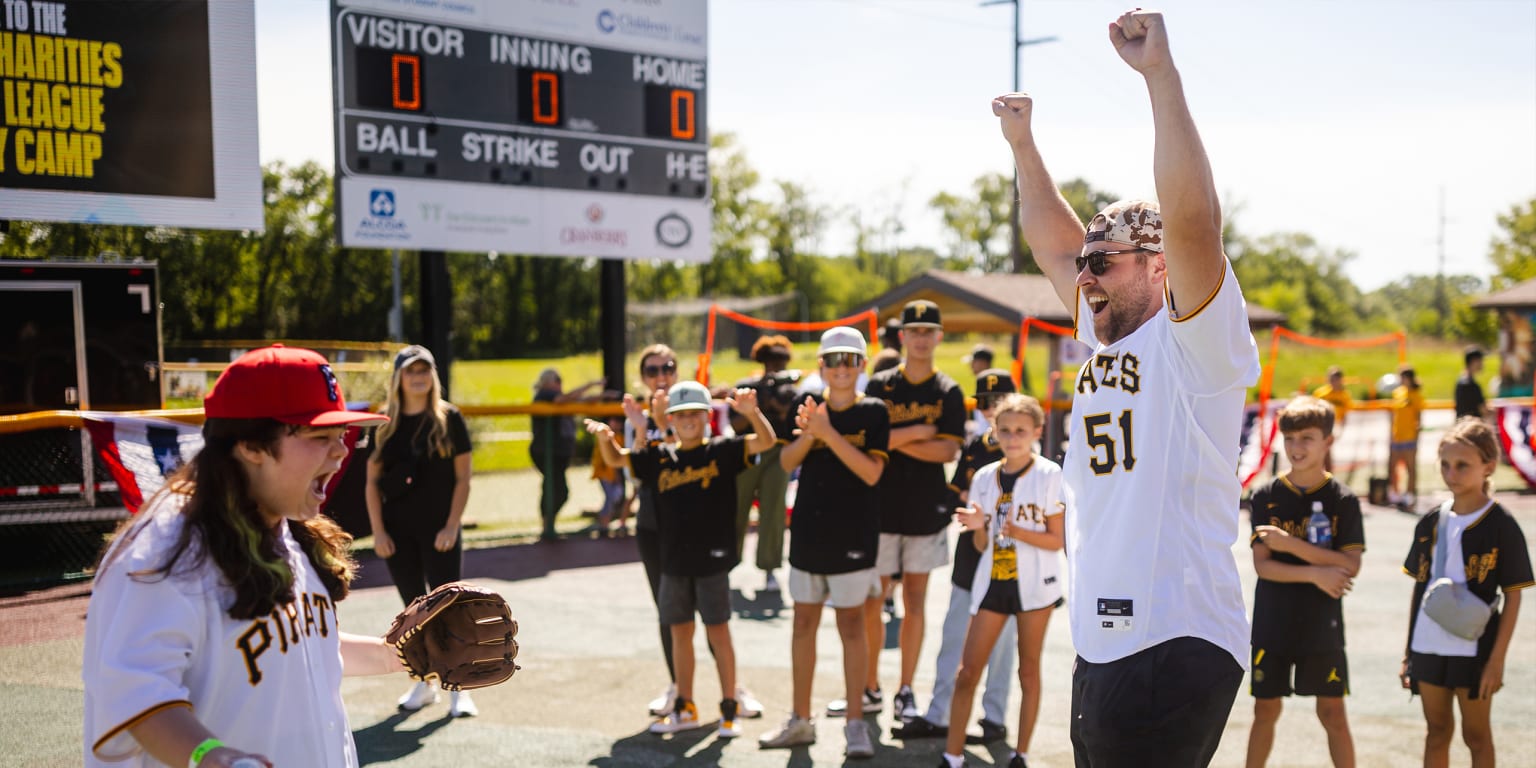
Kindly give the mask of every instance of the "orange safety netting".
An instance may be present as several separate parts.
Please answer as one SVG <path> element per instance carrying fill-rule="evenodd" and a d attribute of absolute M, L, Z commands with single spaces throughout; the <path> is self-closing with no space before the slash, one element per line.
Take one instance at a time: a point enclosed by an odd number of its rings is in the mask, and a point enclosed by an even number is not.
<path fill-rule="evenodd" d="M 1057 325 L 1028 316 L 1021 319 L 1018 344 L 1011 371 L 1016 386 L 1023 392 L 1023 362 L 1031 327 L 1037 327 L 1044 331 L 1058 336 L 1075 337 L 1074 329 Z M 1048 422 L 1055 403 L 1055 384 L 1060 376 L 1060 371 L 1050 371 L 1044 397 L 1042 401 Z"/>
<path fill-rule="evenodd" d="M 808 332 L 855 324 L 862 319 L 867 321 L 869 347 L 872 352 L 879 349 L 878 314 L 873 308 L 842 318 L 827 321 L 807 322 L 765 320 L 742 314 L 716 304 L 711 304 L 708 314 L 705 349 L 698 357 L 697 381 L 707 386 L 709 382 L 710 367 L 716 335 L 717 316 L 721 316 L 748 326 L 768 330 Z"/>
<path fill-rule="evenodd" d="M 1288 339 L 1307 346 L 1335 349 L 1357 349 L 1388 344 L 1396 344 L 1399 364 L 1407 361 L 1407 338 L 1405 332 L 1400 331 L 1364 339 L 1327 339 L 1309 336 L 1278 326 L 1272 328 L 1268 361 L 1263 367 L 1259 383 L 1258 400 L 1258 423 L 1253 427 L 1261 432 L 1263 443 L 1259 459 L 1250 473 L 1242 479 L 1242 487 L 1246 488 L 1263 470 L 1273 451 L 1274 441 L 1278 432 L 1278 419 L 1270 411 L 1269 404 L 1273 394 L 1273 380 L 1281 339 Z"/>

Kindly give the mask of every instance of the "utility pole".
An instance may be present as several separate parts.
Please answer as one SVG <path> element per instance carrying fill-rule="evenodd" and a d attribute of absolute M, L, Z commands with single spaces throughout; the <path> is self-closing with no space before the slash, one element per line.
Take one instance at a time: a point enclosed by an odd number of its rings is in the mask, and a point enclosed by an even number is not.
<path fill-rule="evenodd" d="M 1445 228 L 1445 191 L 1443 185 L 1439 188 L 1439 207 L 1437 240 L 1438 266 L 1435 303 L 1437 314 L 1436 333 L 1440 338 L 1444 338 L 1446 332 L 1450 310 L 1448 300 L 1445 271 L 1445 248 L 1444 244 Z"/>
<path fill-rule="evenodd" d="M 983 7 L 1010 4 L 1013 8 L 1013 92 L 1021 91 L 1021 59 L 1024 46 L 1056 41 L 1058 37 L 1050 36 L 1025 40 L 1022 36 L 1021 20 L 1022 0 L 987 0 L 979 5 Z M 1013 273 L 1024 273 L 1024 258 L 1019 227 L 1019 202 L 1016 171 L 1015 171 L 1009 215 L 1010 257 Z"/>

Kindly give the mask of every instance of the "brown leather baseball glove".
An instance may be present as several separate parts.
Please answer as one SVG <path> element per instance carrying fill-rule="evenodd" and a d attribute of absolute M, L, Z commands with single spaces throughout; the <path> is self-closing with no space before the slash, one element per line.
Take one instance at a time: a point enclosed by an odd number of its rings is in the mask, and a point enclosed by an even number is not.
<path fill-rule="evenodd" d="M 415 600 L 398 615 L 384 639 L 393 647 L 412 678 L 418 680 L 438 679 L 441 688 L 452 691 L 485 687 L 501 683 L 512 677 L 519 668 L 514 662 L 519 648 L 515 638 L 518 626 L 505 600 L 496 592 L 461 581 L 446 584 Z"/>

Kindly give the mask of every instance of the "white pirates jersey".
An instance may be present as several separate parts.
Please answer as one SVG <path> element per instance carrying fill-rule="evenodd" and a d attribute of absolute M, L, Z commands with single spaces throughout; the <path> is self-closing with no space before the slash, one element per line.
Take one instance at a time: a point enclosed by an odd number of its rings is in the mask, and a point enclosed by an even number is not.
<path fill-rule="evenodd" d="M 1246 388 L 1257 382 L 1260 366 L 1241 291 L 1229 263 L 1219 286 L 1204 302 L 1160 313 L 1121 340 L 1105 346 L 1095 338 L 1089 305 L 1079 293 L 1076 310 L 1076 337 L 1096 349 L 1077 374 L 1064 467 L 1068 507 L 1066 527 L 1070 627 L 1076 652 L 1088 662 L 1106 663 L 1185 635 L 1204 639 L 1228 651 L 1240 666 L 1246 666 L 1250 638 L 1239 577 L 1231 548 L 1239 534 L 1239 437 Z"/>
<path fill-rule="evenodd" d="M 1042 533 L 1047 530 L 1046 518 L 1063 514 L 1064 508 L 1061 467 L 1048 459 L 1036 455 L 1032 465 L 1015 480 L 1011 492 L 1003 493 L 999 483 L 1002 462 L 990 463 L 975 473 L 967 499 L 979 505 L 982 511 L 990 516 L 986 548 L 980 554 L 981 567 L 975 569 L 970 591 L 972 616 L 978 611 L 993 578 L 994 549 L 998 541 L 997 534 L 1005 520 L 1023 528 Z M 1009 538 L 1006 543 L 1013 550 L 1014 574 L 1021 605 L 1026 612 L 1055 604 L 1063 595 L 1059 552 L 1040 548 Z"/>
<path fill-rule="evenodd" d="M 142 750 L 128 729 L 167 707 L 189 706 L 194 716 L 229 747 L 263 754 L 279 766 L 349 767 L 359 765 L 340 692 L 342 668 L 336 610 L 325 587 L 284 524 L 281 539 L 295 577 L 295 602 L 256 619 L 233 620 L 226 612 L 235 595 L 210 557 L 198 564 L 199 544 L 193 542 L 170 575 L 128 575 L 162 566 L 185 521 L 178 512 L 186 497 L 165 494 L 135 527 L 115 542 L 95 580 L 87 617 L 82 676 L 85 690 L 84 765 L 93 767 L 162 765 Z"/>

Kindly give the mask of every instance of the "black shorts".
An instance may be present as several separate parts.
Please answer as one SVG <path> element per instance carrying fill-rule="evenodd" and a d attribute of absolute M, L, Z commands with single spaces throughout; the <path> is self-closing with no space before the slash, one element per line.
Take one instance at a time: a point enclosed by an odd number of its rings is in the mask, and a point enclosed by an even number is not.
<path fill-rule="evenodd" d="M 1341 697 L 1348 694 L 1348 677 L 1347 658 L 1343 649 L 1312 654 L 1290 654 L 1274 653 L 1258 647 L 1251 662 L 1250 692 L 1253 697 L 1262 699 L 1285 697 L 1293 693 L 1304 696 Z"/>
<path fill-rule="evenodd" d="M 1027 611 L 1022 604 L 1017 581 L 999 581 L 995 580 L 990 582 L 987 590 L 978 608 L 1007 616 L 1013 616 Z M 1060 608 L 1064 603 L 1064 599 L 1059 598 L 1056 602 L 1042 608 Z"/>
<path fill-rule="evenodd" d="M 660 623 L 667 626 L 694 622 L 695 611 L 705 625 L 715 625 L 727 623 L 731 615 L 728 572 L 700 577 L 687 577 L 664 573 L 661 577 L 658 605 Z"/>
<path fill-rule="evenodd" d="M 1077 768 L 1143 768 L 1149 764 L 1188 767 L 1208 766 L 1216 751 L 1244 673 L 1230 653 L 1203 639 L 1184 637 L 1167 641 L 1127 657 L 1098 665 L 1078 657 L 1074 665 L 1070 730 Z"/>
<path fill-rule="evenodd" d="M 1417 694 L 1417 684 L 1424 683 L 1451 689 L 1466 688 L 1470 690 L 1469 698 L 1476 699 L 1478 695 L 1484 663 L 1481 657 L 1470 657 L 1448 656 L 1410 652 L 1409 677 Z"/>

